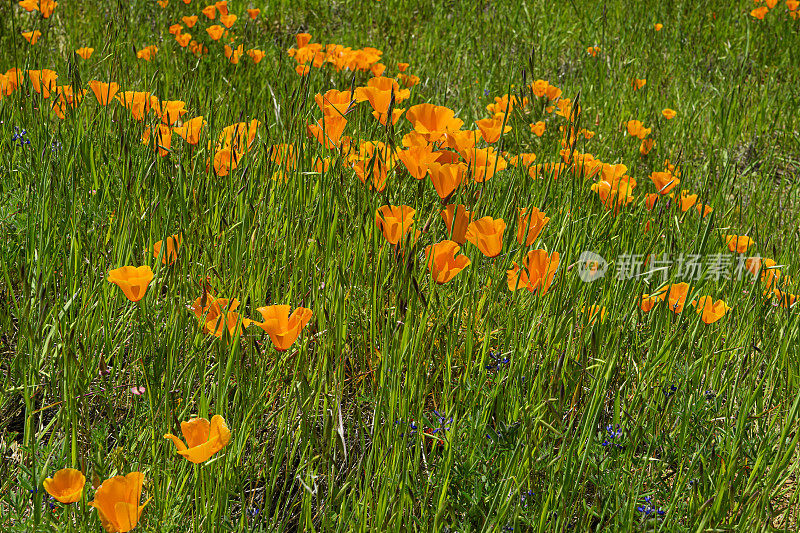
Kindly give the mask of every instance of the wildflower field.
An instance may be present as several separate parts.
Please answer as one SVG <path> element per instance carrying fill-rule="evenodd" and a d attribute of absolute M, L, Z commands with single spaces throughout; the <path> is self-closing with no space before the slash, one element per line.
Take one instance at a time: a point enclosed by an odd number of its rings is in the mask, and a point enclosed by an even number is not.
<path fill-rule="evenodd" d="M 798 0 L 664 1 L 363 0 L 94 1 L 7 0 L 0 7 L 0 532 L 534 531 L 797 531 L 800 421 L 800 6 Z"/>

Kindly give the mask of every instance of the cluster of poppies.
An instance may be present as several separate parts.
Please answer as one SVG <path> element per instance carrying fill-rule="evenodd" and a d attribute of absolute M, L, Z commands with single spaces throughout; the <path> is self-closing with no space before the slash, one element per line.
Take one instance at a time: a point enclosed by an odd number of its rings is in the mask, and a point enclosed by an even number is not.
<path fill-rule="evenodd" d="M 106 480 L 96 487 L 94 500 L 87 504 L 96 509 L 102 525 L 109 533 L 126 533 L 135 528 L 148 501 L 140 504 L 145 478 L 144 472 L 134 471 L 124 476 L 120 475 Z M 177 449 L 177 453 L 193 463 L 198 464 L 203 463 L 225 447 L 231 441 L 231 434 L 222 416 L 216 415 L 209 420 L 199 417 L 181 423 L 181 431 L 186 442 L 172 434 L 165 434 L 164 438 L 172 441 Z M 43 481 L 43 487 L 53 498 L 64 504 L 80 502 L 83 498 L 86 481 L 84 473 L 77 469 L 65 468 L 58 471 Z"/>
<path fill-rule="evenodd" d="M 764 20 L 766 16 L 778 6 L 778 0 L 753 0 L 755 7 L 750 12 L 751 16 L 759 20 Z M 786 0 L 785 3 L 789 17 L 794 20 L 800 20 L 800 0 Z"/>

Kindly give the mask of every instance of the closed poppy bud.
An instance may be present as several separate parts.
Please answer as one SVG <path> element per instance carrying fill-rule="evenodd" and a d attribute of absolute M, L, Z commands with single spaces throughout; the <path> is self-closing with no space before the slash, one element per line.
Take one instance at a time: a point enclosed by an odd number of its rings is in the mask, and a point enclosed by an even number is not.
<path fill-rule="evenodd" d="M 206 28 L 206 30 L 210 37 L 215 41 L 220 39 L 225 31 L 223 27 L 219 25 L 213 25 Z"/>
<path fill-rule="evenodd" d="M 114 98 L 119 90 L 119 85 L 115 82 L 105 83 L 95 80 L 89 81 L 89 86 L 99 103 L 104 106 L 107 106 L 110 101 Z"/>
<path fill-rule="evenodd" d="M 629 135 L 636 137 L 640 139 L 644 139 L 651 131 L 651 129 L 645 127 L 641 121 L 637 120 L 631 120 L 627 122 L 626 127 Z"/>
<path fill-rule="evenodd" d="M 199 18 L 195 15 L 191 16 L 183 16 L 181 19 L 187 27 L 191 29 L 196 23 L 198 19 Z"/>
<path fill-rule="evenodd" d="M 724 236 L 727 245 L 730 251 L 736 253 L 742 254 L 746 253 L 749 247 L 755 244 L 755 242 L 747 236 L 729 235 Z"/>
<path fill-rule="evenodd" d="M 494 219 L 487 216 L 473 222 L 469 224 L 466 235 L 466 239 L 478 248 L 487 257 L 495 257 L 499 255 L 502 249 L 502 245 L 503 233 L 506 227 L 506 222 L 502 219 Z"/>
<path fill-rule="evenodd" d="M 678 113 L 674 110 L 669 108 L 666 108 L 662 110 L 662 115 L 663 115 L 665 119 L 670 120 L 674 118 L 677 114 Z"/>
<path fill-rule="evenodd" d="M 102 526 L 110 533 L 126 533 L 135 528 L 137 524 L 145 505 L 139 505 L 144 479 L 144 474 L 140 472 L 132 472 L 125 476 L 117 476 L 103 482 L 97 489 L 95 493 L 95 499 L 88 504 L 97 509 Z"/>
<path fill-rule="evenodd" d="M 161 260 L 163 264 L 174 264 L 177 259 L 177 253 L 180 248 L 181 242 L 181 234 L 178 234 L 167 237 L 167 245 Z M 157 241 L 152 248 L 153 257 L 156 258 L 161 254 L 162 242 L 164 241 Z"/>
<path fill-rule="evenodd" d="M 473 216 L 472 212 L 466 210 L 465 205 L 460 205 L 448 204 L 445 209 L 439 212 L 444 220 L 451 240 L 463 245 L 466 241 L 467 228 L 472 221 Z"/>
<path fill-rule="evenodd" d="M 674 284 L 670 285 L 669 291 L 666 298 L 670 310 L 677 314 L 683 311 L 690 288 L 688 283 L 683 282 L 683 283 Z"/>
<path fill-rule="evenodd" d="M 414 209 L 407 205 L 395 206 L 387 205 L 381 207 L 376 210 L 375 221 L 378 228 L 389 243 L 395 245 L 399 244 L 406 234 L 409 233 L 414 222 L 413 218 L 415 213 Z"/>
<path fill-rule="evenodd" d="M 229 443 L 231 438 L 231 434 L 222 416 L 214 415 L 210 422 L 204 418 L 195 418 L 187 422 L 181 422 L 181 431 L 186 443 L 173 434 L 165 434 L 164 438 L 172 441 L 175 445 L 178 453 L 191 462 L 197 464 L 205 462 Z"/>
<path fill-rule="evenodd" d="M 86 480 L 84 474 L 78 470 L 70 468 L 66 468 L 56 472 L 52 478 L 47 478 L 43 481 L 43 485 L 46 491 L 54 498 L 58 501 L 65 504 L 74 503 L 80 501 Z"/>
<path fill-rule="evenodd" d="M 544 296 L 551 286 L 559 265 L 560 257 L 556 251 L 549 255 L 545 250 L 533 250 L 528 252 L 523 260 L 522 269 L 516 262 L 512 263 L 512 268 L 507 271 L 507 286 L 510 291 L 524 288 L 531 292 L 535 292 L 540 296 Z"/>
<path fill-rule="evenodd" d="M 251 19 L 254 20 L 258 17 L 261 11 L 260 9 L 256 8 L 252 8 L 246 10 Z"/>
<path fill-rule="evenodd" d="M 652 172 L 649 177 L 654 184 L 659 194 L 664 195 L 668 194 L 671 191 L 680 183 L 680 179 L 676 177 L 671 173 L 667 171 L 668 172 Z"/>
<path fill-rule="evenodd" d="M 711 296 L 703 296 L 691 302 L 701 316 L 702 321 L 707 324 L 710 324 L 715 322 L 722 318 L 731 308 L 722 300 L 717 300 L 715 303 Z"/>
<path fill-rule="evenodd" d="M 530 124 L 530 128 L 533 133 L 538 137 L 542 136 L 545 130 L 545 122 L 541 121 L 532 124 Z"/>
<path fill-rule="evenodd" d="M 150 266 L 145 265 L 140 267 L 126 266 L 111 270 L 109 273 L 107 280 L 112 283 L 116 284 L 130 301 L 136 302 L 142 299 L 145 295 L 149 284 L 153 278 L 153 274 Z"/>
<path fill-rule="evenodd" d="M 75 50 L 76 54 L 85 60 L 88 60 L 91 56 L 94 51 L 94 49 L 92 48 L 82 47 Z"/>
<path fill-rule="evenodd" d="M 464 255 L 456 255 L 460 248 L 458 243 L 450 240 L 446 240 L 433 245 L 426 246 L 426 256 L 428 259 L 428 267 L 434 280 L 438 284 L 443 284 L 450 281 L 462 270 L 472 262 Z"/>
<path fill-rule="evenodd" d="M 272 305 L 265 307 L 261 307 L 256 310 L 262 315 L 263 322 L 255 324 L 263 329 L 269 336 L 276 350 L 281 351 L 287 351 L 299 336 L 302 330 L 308 323 L 314 314 L 311 309 L 300 307 L 297 308 L 289 315 L 290 306 L 286 305 Z"/>
<path fill-rule="evenodd" d="M 528 209 L 524 208 L 519 209 L 518 220 L 518 225 L 516 239 L 520 245 L 531 246 L 536 240 L 544 227 L 550 219 L 536 207 Z"/>

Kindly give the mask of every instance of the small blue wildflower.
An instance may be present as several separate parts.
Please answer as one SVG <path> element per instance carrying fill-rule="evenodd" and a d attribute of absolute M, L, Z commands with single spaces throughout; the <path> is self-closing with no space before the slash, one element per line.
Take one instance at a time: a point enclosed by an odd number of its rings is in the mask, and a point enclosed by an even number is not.
<path fill-rule="evenodd" d="M 18 128 L 20 127 L 14 126 L 14 134 L 12 134 L 12 145 L 17 143 L 21 146 L 28 144 L 30 144 L 30 140 L 26 138 L 27 130 Z"/>

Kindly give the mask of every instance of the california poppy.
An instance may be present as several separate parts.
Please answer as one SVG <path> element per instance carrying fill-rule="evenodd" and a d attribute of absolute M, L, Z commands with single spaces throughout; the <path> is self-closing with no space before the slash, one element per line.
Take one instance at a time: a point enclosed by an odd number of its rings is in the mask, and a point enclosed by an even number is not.
<path fill-rule="evenodd" d="M 545 225 L 549 222 L 550 218 L 545 216 L 545 213 L 540 211 L 536 206 L 532 208 L 523 208 L 519 209 L 518 218 L 518 225 L 516 239 L 519 245 L 530 246 L 535 242 Z"/>
<path fill-rule="evenodd" d="M 653 148 L 655 143 L 655 139 L 647 138 L 642 140 L 640 144 L 639 151 L 642 155 L 647 155 Z"/>
<path fill-rule="evenodd" d="M 256 8 L 252 8 L 246 10 L 251 19 L 254 20 L 258 17 L 261 11 L 260 9 Z"/>
<path fill-rule="evenodd" d="M 311 319 L 313 314 L 312 310 L 307 308 L 301 307 L 296 308 L 290 315 L 290 305 L 272 305 L 265 307 L 261 307 L 256 310 L 262 315 L 263 321 L 254 323 L 263 329 L 269 336 L 275 348 L 279 351 L 284 351 L 288 350 L 298 337 L 303 329 Z"/>
<path fill-rule="evenodd" d="M 168 100 L 152 100 L 152 108 L 158 117 L 159 116 L 164 124 L 171 125 L 175 123 L 188 111 L 185 107 L 185 102 L 178 100 L 166 101 Z"/>
<path fill-rule="evenodd" d="M 483 254 L 488 257 L 495 257 L 501 253 L 503 234 L 506 227 L 506 222 L 502 219 L 495 219 L 487 216 L 470 223 L 467 228 L 466 239 L 474 245 L 478 247 Z"/>
<path fill-rule="evenodd" d="M 188 144 L 198 144 L 200 139 L 200 132 L 202 128 L 206 126 L 206 121 L 202 116 L 198 116 L 186 121 L 180 126 L 174 128 L 173 131 L 185 140 Z"/>
<path fill-rule="evenodd" d="M 112 283 L 116 284 L 130 301 L 135 302 L 139 301 L 145 296 L 149 284 L 153 278 L 153 274 L 150 266 L 146 265 L 140 267 L 126 266 L 110 270 L 107 280 Z"/>
<path fill-rule="evenodd" d="M 646 128 L 641 121 L 637 120 L 629 120 L 626 125 L 628 134 L 639 139 L 643 139 L 651 132 L 651 128 Z"/>
<path fill-rule="evenodd" d="M 457 152 L 466 160 L 470 160 L 476 149 L 477 144 L 481 136 L 479 130 L 460 130 L 451 132 L 445 134 L 444 139 L 444 144 L 448 147 Z M 420 133 L 413 132 L 426 143 L 428 143 L 427 136 Z"/>
<path fill-rule="evenodd" d="M 119 90 L 119 85 L 115 82 L 106 83 L 95 80 L 91 80 L 88 84 L 95 96 L 97 100 L 101 105 L 106 106 L 116 95 Z"/>
<path fill-rule="evenodd" d="M 135 528 L 145 505 L 139 505 L 144 479 L 144 474 L 140 472 L 132 472 L 124 476 L 117 476 L 103 482 L 97 489 L 95 493 L 95 499 L 88 504 L 96 508 L 103 527 L 110 533 L 126 533 Z"/>
<path fill-rule="evenodd" d="M 516 262 L 512 263 L 512 268 L 507 271 L 507 285 L 509 290 L 514 291 L 519 288 L 524 288 L 531 292 L 536 292 L 540 296 L 544 296 L 551 286 L 558 268 L 560 259 L 558 253 L 554 252 L 550 255 L 544 250 L 532 250 L 527 253 L 523 260 L 522 269 Z"/>
<path fill-rule="evenodd" d="M 214 415 L 210 422 L 204 418 L 194 418 L 187 422 L 181 422 L 181 431 L 186 443 L 173 434 L 165 434 L 164 438 L 172 441 L 175 445 L 178 453 L 191 462 L 197 464 L 205 462 L 229 443 L 231 439 L 231 434 L 222 416 Z"/>
<path fill-rule="evenodd" d="M 701 296 L 698 300 L 694 300 L 690 303 L 696 308 L 698 314 L 701 314 L 701 318 L 705 324 L 710 324 L 716 322 L 724 316 L 731 308 L 722 300 L 717 300 L 715 303 L 711 296 Z"/>
<path fill-rule="evenodd" d="M 465 205 L 460 205 L 448 204 L 445 209 L 439 212 L 445 222 L 449 238 L 462 246 L 466 241 L 467 228 L 472 221 L 473 217 L 473 212 L 467 211 Z"/>
<path fill-rule="evenodd" d="M 31 45 L 35 45 L 39 38 L 43 34 L 38 30 L 27 32 L 22 32 L 21 34 Z"/>
<path fill-rule="evenodd" d="M 351 156 L 351 166 L 359 180 L 370 188 L 380 192 L 385 189 L 389 171 L 394 167 L 397 159 L 393 152 L 391 147 L 382 142 L 362 142 L 359 148 L 358 153 Z"/>
<path fill-rule="evenodd" d="M 412 87 L 416 85 L 421 81 L 419 77 L 415 75 L 403 73 L 402 72 L 397 75 L 397 78 L 401 83 L 404 87 Z"/>
<path fill-rule="evenodd" d="M 491 146 L 486 148 L 476 149 L 469 153 L 469 157 L 465 157 L 473 178 L 476 183 L 480 183 L 490 179 L 498 172 L 504 170 L 507 166 L 507 162 Z"/>
<path fill-rule="evenodd" d="M 172 25 L 168 28 L 168 32 L 173 35 L 178 35 L 180 34 L 183 27 L 182 25 L 176 23 Z"/>
<path fill-rule="evenodd" d="M 250 49 L 245 53 L 252 59 L 254 64 L 258 64 L 265 56 L 267 54 L 263 51 L 258 49 Z"/>
<path fill-rule="evenodd" d="M 234 14 L 229 14 L 231 13 L 220 16 L 220 21 L 222 25 L 229 29 L 230 29 L 237 19 L 238 17 Z"/>
<path fill-rule="evenodd" d="M 677 112 L 676 111 L 669 108 L 666 108 L 662 110 L 662 115 L 663 115 L 665 119 L 670 120 L 676 116 Z"/>
<path fill-rule="evenodd" d="M 446 240 L 426 247 L 427 265 L 436 284 L 443 284 L 450 281 L 471 262 L 465 255 L 456 255 L 460 248 L 458 243 L 450 240 Z"/>
<path fill-rule="evenodd" d="M 591 46 L 587 48 L 587 54 L 591 55 L 592 57 L 596 57 L 597 55 L 600 51 L 601 50 L 599 46 Z"/>
<path fill-rule="evenodd" d="M 545 122 L 541 121 L 532 124 L 530 124 L 530 128 L 533 133 L 538 137 L 542 136 L 545 130 Z"/>
<path fill-rule="evenodd" d="M 163 264 L 174 264 L 177 259 L 177 253 L 180 248 L 182 239 L 180 234 L 178 234 L 167 237 L 167 243 L 165 252 L 161 259 Z M 160 255 L 163 241 L 157 241 L 152 248 L 153 257 L 156 258 Z"/>
<path fill-rule="evenodd" d="M 41 70 L 29 70 L 28 73 L 34 91 L 41 94 L 43 98 L 49 98 L 51 91 L 55 90 L 56 82 L 58 76 L 56 72 L 48 69 L 43 69 Z"/>
<path fill-rule="evenodd" d="M 323 119 L 318 120 L 315 124 L 309 124 L 306 128 L 308 137 L 315 139 L 326 148 L 331 149 L 339 146 L 347 120 L 343 116 L 330 114 L 332 115 L 325 115 Z"/>
<path fill-rule="evenodd" d="M 85 60 L 88 60 L 91 56 L 95 49 L 86 47 L 82 47 L 75 50 L 75 53 L 79 56 Z"/>
<path fill-rule="evenodd" d="M 428 173 L 436 191 L 440 198 L 445 199 L 456 190 L 461 183 L 465 172 L 467 168 L 464 163 L 455 163 L 441 164 L 437 162 L 430 162 L 428 165 Z"/>
<path fill-rule="evenodd" d="M 616 188 L 610 183 L 606 181 L 601 181 L 591 186 L 591 190 L 597 193 L 605 207 L 614 213 L 618 213 L 620 208 L 633 202 L 633 196 L 629 194 L 630 187 Z"/>
<path fill-rule="evenodd" d="M 766 15 L 769 11 L 769 8 L 766 6 L 761 6 L 751 10 L 750 15 L 755 18 L 759 20 L 763 20 Z"/>
<path fill-rule="evenodd" d="M 144 59 L 146 61 L 151 61 L 152 59 L 158 51 L 158 47 L 154 45 L 150 45 L 140 50 L 136 53 L 136 57 L 140 59 Z"/>
<path fill-rule="evenodd" d="M 218 147 L 222 149 L 232 149 L 238 154 L 242 154 L 249 151 L 255 139 L 257 129 L 261 123 L 257 119 L 253 119 L 249 122 L 240 122 L 224 127 L 219 136 Z"/>
<path fill-rule="evenodd" d="M 43 481 L 43 485 L 46 491 L 54 498 L 58 501 L 65 504 L 74 503 L 81 500 L 86 479 L 84 475 L 81 471 L 70 468 L 66 468 L 57 471 L 52 478 L 47 478 Z"/>
<path fill-rule="evenodd" d="M 666 298 L 670 310 L 677 314 L 682 312 L 686 302 L 690 288 L 688 283 L 682 282 L 684 283 L 671 284 L 668 292 Z"/>
<path fill-rule="evenodd" d="M 226 15 L 229 13 L 227 4 L 227 0 L 220 0 L 214 3 L 214 5 L 221 15 Z"/>
<path fill-rule="evenodd" d="M 704 218 L 712 212 L 713 212 L 713 208 L 708 205 L 698 204 L 697 203 L 696 208 L 699 214 Z"/>
<path fill-rule="evenodd" d="M 725 235 L 724 237 L 727 245 L 730 251 L 736 253 L 742 254 L 746 253 L 749 247 L 755 244 L 753 240 L 747 236 L 731 235 Z"/>
<path fill-rule="evenodd" d="M 206 31 L 213 40 L 219 40 L 222 36 L 225 30 L 222 26 L 218 25 L 213 25 L 206 28 Z"/>
<path fill-rule="evenodd" d="M 391 244 L 395 245 L 399 244 L 406 234 L 409 233 L 414 222 L 413 218 L 416 210 L 406 205 L 397 206 L 387 205 L 376 209 L 375 220 L 376 225 L 383 235 L 386 240 Z"/>
<path fill-rule="evenodd" d="M 438 141 L 446 134 L 457 131 L 464 125 L 463 121 L 454 117 L 454 111 L 446 107 L 429 104 L 426 103 L 413 106 L 409 108 L 406 114 L 406 118 L 411 122 L 413 129 L 423 135 L 430 142 L 434 142 Z"/>
<path fill-rule="evenodd" d="M 198 17 L 194 15 L 192 16 L 183 16 L 181 19 L 187 27 L 188 28 L 192 28 L 196 23 L 198 19 Z"/>
<path fill-rule="evenodd" d="M 643 311 L 648 312 L 660 301 L 664 301 L 666 297 L 667 293 L 667 289 L 663 289 L 653 294 L 643 294 L 643 295 L 640 301 L 640 306 Z"/>
<path fill-rule="evenodd" d="M 207 6 L 200 11 L 209 19 L 212 20 L 216 17 L 216 8 L 213 4 Z"/>
<path fill-rule="evenodd" d="M 635 91 L 643 88 L 646 84 L 647 80 L 646 79 L 642 79 L 632 78 L 631 81 L 631 85 Z"/>
<path fill-rule="evenodd" d="M 29 12 L 38 10 L 38 0 L 20 0 L 18 5 L 22 8 Z"/>
<path fill-rule="evenodd" d="M 689 191 L 683 190 L 680 195 L 679 202 L 680 208 L 682 212 L 686 212 L 697 203 L 698 194 L 690 194 Z"/>
<path fill-rule="evenodd" d="M 663 24 L 659 23 L 655 23 L 654 26 L 655 31 L 658 32 L 663 28 Z"/>
<path fill-rule="evenodd" d="M 487 118 L 476 121 L 476 123 L 484 139 L 488 143 L 493 143 L 499 140 L 502 134 L 508 133 L 512 130 L 511 126 L 506 123 L 506 114 L 496 114 L 491 118 Z"/>
<path fill-rule="evenodd" d="M 414 146 L 397 152 L 397 155 L 401 162 L 404 164 L 410 175 L 416 179 L 421 180 L 425 178 L 428 172 L 429 164 L 435 161 L 438 155 L 432 151 L 432 146 L 426 143 L 424 146 Z"/>
<path fill-rule="evenodd" d="M 680 179 L 676 177 L 670 172 L 666 171 L 667 172 L 652 172 L 649 177 L 656 187 L 658 193 L 662 195 L 666 195 L 676 187 L 680 183 Z"/>
<path fill-rule="evenodd" d="M 244 52 L 244 45 L 240 45 L 235 49 L 230 46 L 226 44 L 224 47 L 224 51 L 226 58 L 228 58 L 232 64 L 238 64 L 241 56 Z"/>

